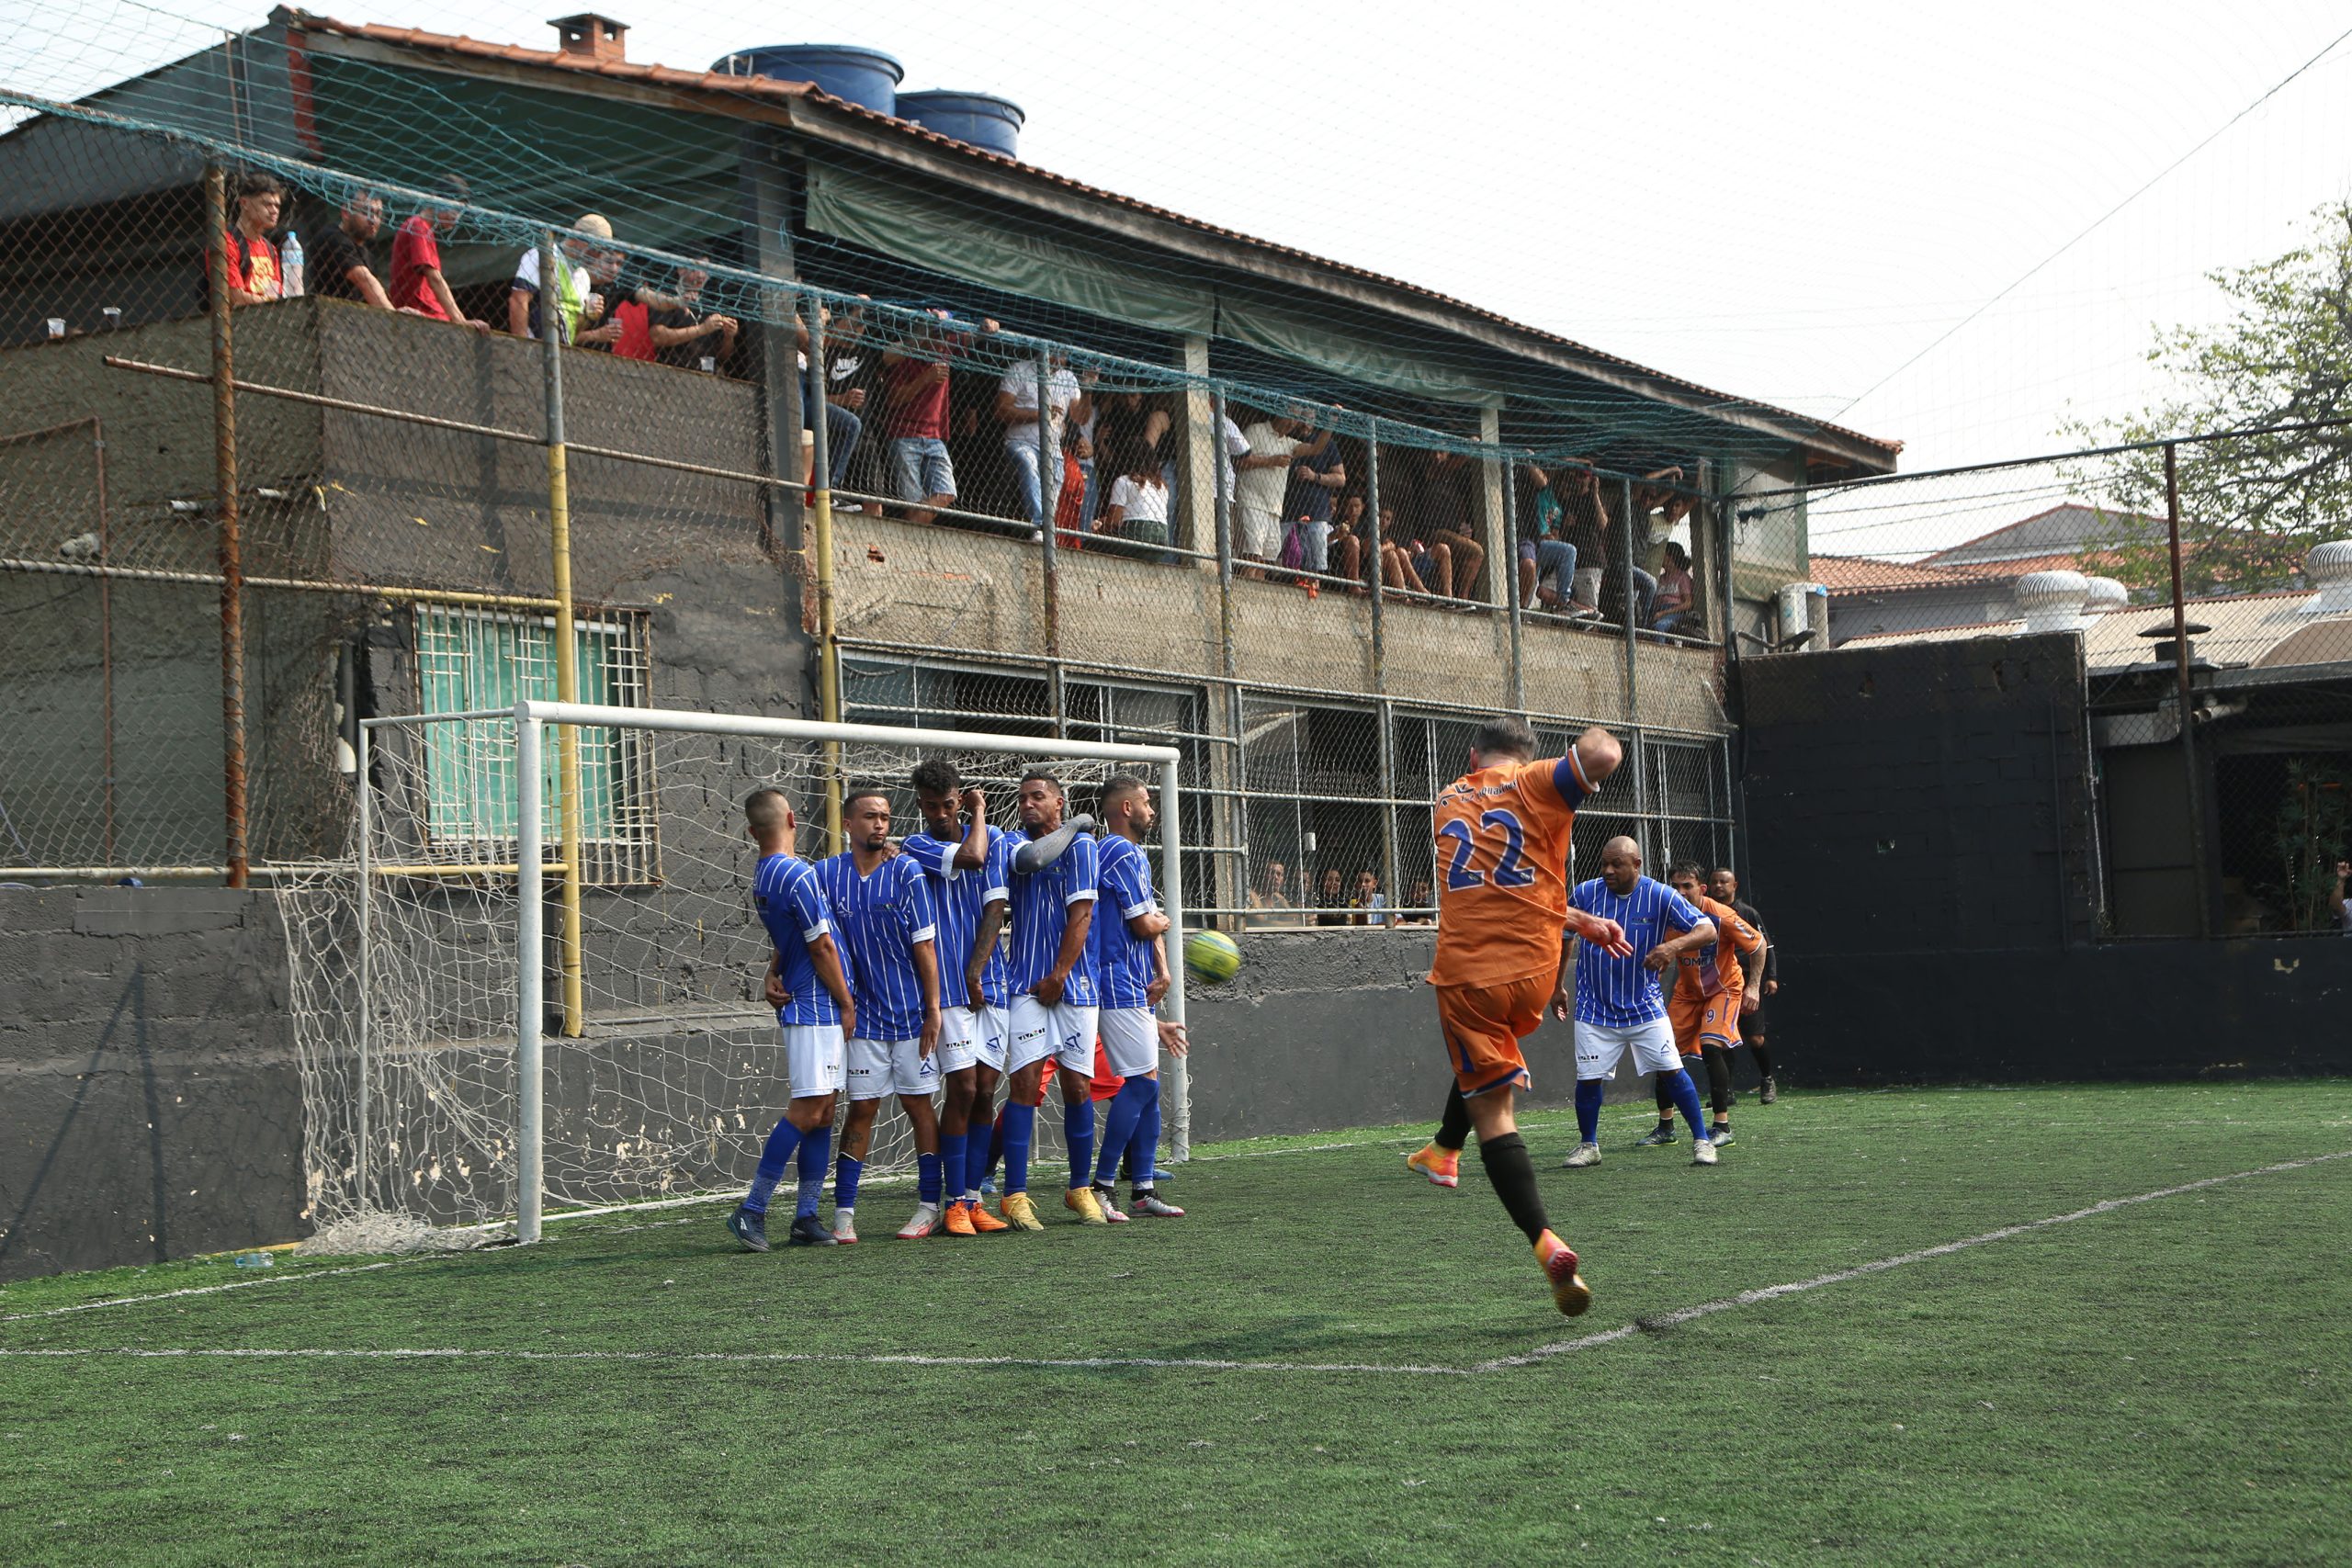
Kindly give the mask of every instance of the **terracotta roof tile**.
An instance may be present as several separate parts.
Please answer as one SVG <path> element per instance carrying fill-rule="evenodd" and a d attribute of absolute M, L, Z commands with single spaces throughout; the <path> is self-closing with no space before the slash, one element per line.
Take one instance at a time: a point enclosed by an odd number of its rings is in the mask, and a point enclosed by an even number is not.
<path fill-rule="evenodd" d="M 1021 171 L 1023 175 L 1087 197 L 1257 249 L 1392 288 L 1700 396 L 1730 409 L 1747 407 L 1871 446 L 1894 457 L 1904 445 L 1711 389 L 1516 321 L 1431 289 L 1221 227 L 990 152 L 824 93 L 813 85 L 672 68 L 489 42 L 420 29 L 346 22 L 282 6 L 272 16 L 291 27 L 402 46 L 702 91 L 812 101 L 964 156 Z"/>

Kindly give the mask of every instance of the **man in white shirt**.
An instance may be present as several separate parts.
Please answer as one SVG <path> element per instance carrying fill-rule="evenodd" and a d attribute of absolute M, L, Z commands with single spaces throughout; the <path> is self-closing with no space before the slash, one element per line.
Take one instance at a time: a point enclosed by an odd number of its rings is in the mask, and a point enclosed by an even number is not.
<path fill-rule="evenodd" d="M 1021 489 L 1023 513 L 1035 527 L 1044 526 L 1043 491 L 1040 477 L 1038 367 L 1035 358 L 1025 358 L 1012 365 L 1001 380 L 995 402 L 995 415 L 1003 427 L 1004 447 Z M 1091 397 L 1097 372 L 1091 367 L 1073 375 L 1061 355 L 1051 355 L 1046 379 L 1046 449 L 1058 456 L 1069 423 L 1085 424 L 1091 416 Z"/>
<path fill-rule="evenodd" d="M 1317 432 L 1312 441 L 1302 441 L 1297 434 L 1306 423 L 1296 418 L 1268 415 L 1243 429 L 1250 453 L 1237 459 L 1234 498 L 1235 554 L 1254 563 L 1246 575 L 1263 581 L 1263 566 L 1278 558 L 1283 532 L 1282 508 L 1294 461 L 1303 456 L 1319 456 L 1331 441 L 1331 431 Z"/>

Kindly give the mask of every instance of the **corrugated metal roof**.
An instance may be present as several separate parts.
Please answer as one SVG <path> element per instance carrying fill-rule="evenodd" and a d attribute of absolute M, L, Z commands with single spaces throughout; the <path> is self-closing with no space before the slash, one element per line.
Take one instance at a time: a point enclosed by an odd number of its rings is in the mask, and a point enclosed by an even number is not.
<path fill-rule="evenodd" d="M 2219 667 L 2352 661 L 2352 614 L 2315 615 L 2305 610 L 2314 595 L 2303 589 L 2186 601 L 2186 620 L 2211 629 L 2191 635 L 2198 657 Z M 2154 662 L 2155 638 L 2144 635 L 2153 628 L 2169 634 L 2173 617 L 2169 604 L 2130 607 L 2097 615 L 2084 631 L 2086 660 L 2092 670 L 2106 672 Z M 1838 646 L 1884 646 L 2023 635 L 2024 621 L 2015 620 L 1910 632 L 1866 634 L 1846 639 Z"/>
<path fill-rule="evenodd" d="M 1423 287 L 1221 227 L 980 148 L 826 94 L 813 85 L 673 68 L 491 42 L 414 28 L 350 23 L 282 6 L 271 17 L 288 27 L 405 47 L 727 96 L 808 101 L 865 120 L 955 154 L 997 165 L 1066 190 L 1240 244 L 1410 295 L 1734 409 L 1747 408 L 1885 452 L 1890 467 L 1904 445 L 1701 385 L 1516 321 Z"/>

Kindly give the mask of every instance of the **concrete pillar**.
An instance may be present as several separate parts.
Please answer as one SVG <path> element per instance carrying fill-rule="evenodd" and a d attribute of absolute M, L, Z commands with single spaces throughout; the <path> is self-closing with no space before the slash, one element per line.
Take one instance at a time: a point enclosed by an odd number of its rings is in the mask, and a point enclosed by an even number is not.
<path fill-rule="evenodd" d="M 1486 573 L 1489 590 L 1483 595 L 1489 604 L 1508 604 L 1507 596 L 1515 591 L 1516 569 L 1514 523 L 1505 508 L 1501 462 L 1491 458 L 1481 465 L 1479 492 L 1480 497 L 1481 539 L 1487 553 Z M 1489 446 L 1499 446 L 1499 405 L 1480 409 L 1479 440 Z"/>
<path fill-rule="evenodd" d="M 1195 384 L 1186 392 L 1180 426 L 1179 495 L 1181 520 L 1176 544 L 1193 550 L 1209 551 L 1216 549 L 1215 492 L 1217 436 L 1212 394 L 1204 386 Z M 1188 334 L 1182 339 L 1182 369 L 1189 378 L 1203 378 L 1210 374 L 1209 340 L 1205 335 Z"/>
<path fill-rule="evenodd" d="M 789 223 L 791 189 L 795 175 L 784 163 L 780 141 L 764 128 L 752 128 L 742 132 L 740 186 L 750 265 L 766 278 L 788 283 L 797 281 Z M 797 479 L 801 461 L 801 386 L 793 325 L 796 299 L 789 289 L 765 289 L 759 306 L 758 357 L 763 394 L 770 460 L 777 476 Z M 766 490 L 767 531 L 780 548 L 801 548 L 802 492 L 797 486 Z"/>

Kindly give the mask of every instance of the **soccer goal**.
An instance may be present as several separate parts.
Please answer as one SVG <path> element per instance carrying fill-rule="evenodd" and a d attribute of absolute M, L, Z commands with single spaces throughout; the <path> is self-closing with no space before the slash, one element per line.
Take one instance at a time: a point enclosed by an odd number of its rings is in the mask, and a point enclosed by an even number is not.
<path fill-rule="evenodd" d="M 369 719 L 361 726 L 352 855 L 290 880 L 283 894 L 305 1111 L 310 1218 L 320 1226 L 379 1218 L 435 1227 L 513 1227 L 521 1241 L 537 1240 L 547 1215 L 694 1200 L 741 1186 L 790 1094 L 775 1017 L 759 995 L 770 948 L 748 898 L 757 852 L 744 832 L 741 800 L 763 784 L 784 789 L 801 818 L 799 852 L 813 860 L 831 852 L 844 788 L 879 786 L 892 798 L 894 835 L 920 829 L 909 776 L 918 761 L 944 756 L 988 796 L 989 821 L 1013 831 L 1016 781 L 1035 766 L 1063 779 L 1073 812 L 1091 810 L 1102 783 L 1121 771 L 1156 782 L 1160 798 L 1156 868 L 1171 956 L 1182 953 L 1182 850 L 1175 748 L 525 700 L 510 709 Z M 893 1102 L 876 1131 L 867 1182 L 912 1170 L 911 1134 Z M 1166 1070 L 1170 1157 L 1182 1159 L 1190 1138 L 1185 1063 Z M 1179 960 L 1166 1008 L 1182 1019 L 1185 978 Z M 1041 1118 L 1039 1158 L 1058 1124 Z"/>

